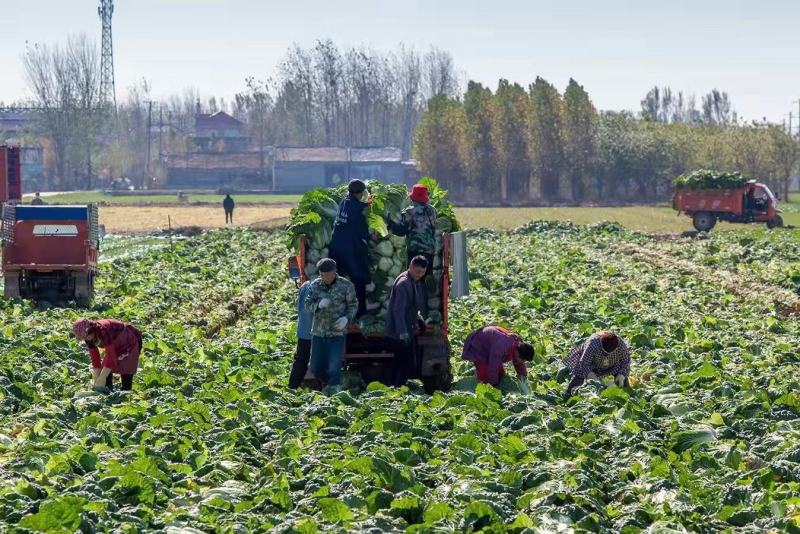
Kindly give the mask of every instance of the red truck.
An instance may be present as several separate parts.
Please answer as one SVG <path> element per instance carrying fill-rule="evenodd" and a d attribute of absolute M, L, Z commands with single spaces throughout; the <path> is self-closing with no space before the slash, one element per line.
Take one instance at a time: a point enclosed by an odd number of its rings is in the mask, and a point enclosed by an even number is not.
<path fill-rule="evenodd" d="M 2 268 L 5 298 L 27 298 L 57 303 L 73 300 L 80 306 L 88 306 L 92 300 L 94 280 L 97 274 L 97 264 L 100 239 L 97 208 L 93 205 L 66 206 L 62 205 L 23 205 L 19 203 L 21 199 L 21 172 L 19 160 L 19 148 L 0 146 L 0 203 L 2 207 L 2 226 L 0 233 L 2 240 Z"/>
<path fill-rule="evenodd" d="M 416 356 L 416 378 L 420 378 L 426 391 L 430 394 L 437 390 L 446 391 L 450 389 L 453 377 L 451 372 L 450 355 L 450 346 L 448 336 L 448 306 L 450 286 L 451 234 L 444 232 L 443 237 L 441 292 L 441 309 L 442 323 L 436 327 L 429 326 L 427 331 L 420 334 L 417 339 Z M 358 372 L 366 383 L 377 381 L 388 383 L 388 374 L 394 354 L 391 350 L 389 340 L 382 335 L 364 334 L 357 325 L 349 325 L 346 336 L 344 366 L 352 371 Z M 306 241 L 303 237 L 296 255 L 290 256 L 288 262 L 289 277 L 299 285 L 310 279 L 300 266 L 306 265 Z"/>
<path fill-rule="evenodd" d="M 710 231 L 715 225 L 718 220 L 736 223 L 743 223 L 764 222 L 770 229 L 783 226 L 783 221 L 780 215 L 781 211 L 777 207 L 777 200 L 769 188 L 764 184 L 752 180 L 746 183 L 742 187 L 725 189 L 696 189 L 681 187 L 677 189 L 673 198 L 673 208 L 679 212 L 685 213 L 693 218 L 693 225 L 699 231 Z"/>
<path fill-rule="evenodd" d="M 5 204 L 3 208 L 2 233 L 2 268 L 4 279 L 4 297 L 9 298 L 27 298 L 52 302 L 62 302 L 73 300 L 80 306 L 88 306 L 92 300 L 94 280 L 97 274 L 97 264 L 99 244 L 98 216 L 96 207 L 92 205 L 71 206 L 59 205 L 44 205 L 34 206 Z"/>

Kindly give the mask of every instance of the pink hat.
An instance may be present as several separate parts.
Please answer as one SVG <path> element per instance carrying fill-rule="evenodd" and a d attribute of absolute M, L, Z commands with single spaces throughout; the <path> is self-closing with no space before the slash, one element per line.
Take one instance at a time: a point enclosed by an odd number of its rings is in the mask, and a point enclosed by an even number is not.
<path fill-rule="evenodd" d="M 94 324 L 94 321 L 85 318 L 81 318 L 74 322 L 72 327 L 74 334 L 78 339 L 83 340 L 89 335 L 90 330 Z"/>

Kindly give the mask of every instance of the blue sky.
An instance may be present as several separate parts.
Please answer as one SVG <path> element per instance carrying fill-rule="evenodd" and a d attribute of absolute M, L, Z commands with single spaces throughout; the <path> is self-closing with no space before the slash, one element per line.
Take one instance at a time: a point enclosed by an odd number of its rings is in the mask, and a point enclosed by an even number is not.
<path fill-rule="evenodd" d="M 728 91 L 741 117 L 783 122 L 800 95 L 800 1 L 780 0 L 714 0 L 643 2 L 612 0 L 511 1 L 417 0 L 394 1 L 308 0 L 281 2 L 263 0 L 116 0 L 114 19 L 115 62 L 118 99 L 133 82 L 145 78 L 152 83 L 154 96 L 161 97 L 194 86 L 203 94 L 229 97 L 243 88 L 245 76 L 268 77 L 291 44 L 311 45 L 317 38 L 330 38 L 342 45 L 365 44 L 382 51 L 394 50 L 401 41 L 422 51 L 432 45 L 450 51 L 466 77 L 494 86 L 500 76 L 527 85 L 539 74 L 563 89 L 571 76 L 584 85 L 600 109 L 639 109 L 639 101 L 652 85 L 666 85 L 700 95 L 715 87 Z M 7 102 L 27 95 L 20 58 L 27 42 L 62 43 L 68 34 L 84 32 L 99 42 L 100 26 L 96 0 L 40 0 L 6 6 L 0 13 L 0 99 Z"/>

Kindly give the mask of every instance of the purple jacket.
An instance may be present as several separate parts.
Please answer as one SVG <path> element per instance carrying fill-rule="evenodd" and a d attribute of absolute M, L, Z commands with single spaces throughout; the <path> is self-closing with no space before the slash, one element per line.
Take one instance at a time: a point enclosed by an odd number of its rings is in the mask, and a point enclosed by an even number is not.
<path fill-rule="evenodd" d="M 492 326 L 486 326 L 475 331 L 466 339 L 462 353 L 462 359 L 474 362 L 487 364 L 489 382 L 496 385 L 499 381 L 500 373 L 504 363 L 511 361 L 519 376 L 527 376 L 527 370 L 525 364 L 512 349 L 516 349 L 522 342 L 518 336 L 500 327 Z"/>

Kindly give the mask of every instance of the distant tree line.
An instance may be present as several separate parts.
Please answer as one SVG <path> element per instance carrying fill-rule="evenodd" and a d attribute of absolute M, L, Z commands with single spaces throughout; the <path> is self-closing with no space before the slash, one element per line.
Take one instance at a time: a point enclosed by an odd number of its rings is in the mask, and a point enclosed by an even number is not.
<path fill-rule="evenodd" d="M 253 77 L 246 80 L 246 89 L 235 96 L 232 108 L 234 115 L 248 123 L 253 138 L 259 145 L 280 144 L 343 146 L 379 145 L 400 147 L 410 157 L 416 126 L 428 100 L 438 96 L 454 99 L 460 91 L 459 77 L 453 59 L 449 53 L 433 48 L 423 54 L 402 45 L 392 53 L 382 53 L 365 47 L 339 48 L 330 40 L 323 40 L 308 48 L 293 46 L 279 66 L 276 76 L 264 80 Z"/>
<path fill-rule="evenodd" d="M 246 123 L 253 148 L 263 154 L 268 145 L 353 146 L 377 145 L 402 147 L 405 157 L 410 157 L 416 128 L 428 100 L 435 97 L 455 98 L 460 91 L 459 75 L 450 54 L 434 47 L 422 53 L 404 46 L 387 54 L 364 47 L 339 48 L 331 40 L 319 41 L 311 48 L 291 47 L 273 77 L 245 79 L 243 90 L 231 100 L 213 97 L 204 98 L 193 88 L 156 102 L 146 79 L 129 88 L 114 108 L 99 102 L 99 49 L 84 35 L 70 37 L 64 46 L 34 45 L 22 58 L 33 99 L 15 105 L 40 108 L 33 125 L 24 136 L 26 141 L 41 142 L 47 146 L 45 165 L 51 188 L 92 188 L 102 178 L 131 177 L 135 186 L 150 185 L 158 178 L 159 154 L 190 151 L 198 103 L 205 114 L 223 110 Z"/>
<path fill-rule="evenodd" d="M 499 202 L 590 202 L 663 200 L 671 193 L 671 180 L 680 173 L 699 168 L 734 170 L 766 182 L 785 195 L 798 158 L 797 142 L 778 126 L 765 123 L 744 123 L 737 118 L 727 93 L 714 90 L 701 98 L 699 109 L 693 96 L 656 86 L 641 101 L 641 114 L 597 111 L 584 87 L 571 79 L 563 94 L 541 77 L 527 87 L 501 79 L 495 91 L 471 81 L 463 94 L 460 74 L 448 52 L 433 48 L 423 53 L 403 46 L 387 54 L 362 47 L 340 48 L 327 39 L 308 48 L 291 47 L 272 77 L 247 79 L 234 99 L 204 98 L 194 88 L 155 102 L 145 79 L 129 88 L 114 108 L 99 101 L 99 50 L 86 36 L 70 37 L 64 46 L 34 45 L 22 58 L 33 100 L 17 104 L 41 108 L 26 138 L 47 146 L 45 164 L 52 188 L 89 188 L 118 177 L 130 177 L 136 186 L 151 185 L 159 176 L 159 155 L 193 150 L 191 139 L 198 102 L 206 114 L 224 110 L 246 123 L 254 151 L 270 145 L 388 145 L 401 147 L 407 157 L 413 155 L 423 173 L 438 177 L 460 199 Z"/>
<path fill-rule="evenodd" d="M 66 189 L 87 189 L 98 186 L 100 178 L 131 177 L 134 186 L 150 185 L 156 170 L 159 151 L 186 150 L 186 136 L 191 132 L 197 92 L 191 90 L 160 103 L 152 100 L 149 84 L 144 80 L 127 89 L 125 98 L 115 107 L 99 100 L 100 69 L 98 46 L 83 35 L 69 37 L 64 45 L 33 45 L 22 58 L 32 99 L 26 102 L 16 102 L 12 106 L 37 108 L 32 122 L 21 136 L 23 142 L 44 145 L 46 158 L 44 162 L 47 183 L 39 186 Z M 161 137 L 155 130 L 160 119 L 164 126 Z M 148 139 L 152 145 L 148 162 Z"/>
<path fill-rule="evenodd" d="M 413 155 L 423 173 L 435 176 L 461 200 L 516 203 L 539 202 L 644 202 L 664 200 L 672 194 L 672 180 L 680 174 L 699 168 L 740 171 L 746 176 L 766 182 L 785 198 L 798 161 L 798 143 L 781 126 L 765 123 L 745 123 L 738 121 L 727 94 L 716 89 L 704 96 L 697 110 L 694 97 L 665 88 L 653 88 L 642 101 L 642 114 L 597 111 L 584 87 L 571 79 L 563 94 L 541 77 L 527 87 L 501 79 L 495 91 L 476 82 L 469 82 L 462 97 L 437 96 L 430 100 L 418 126 Z"/>

